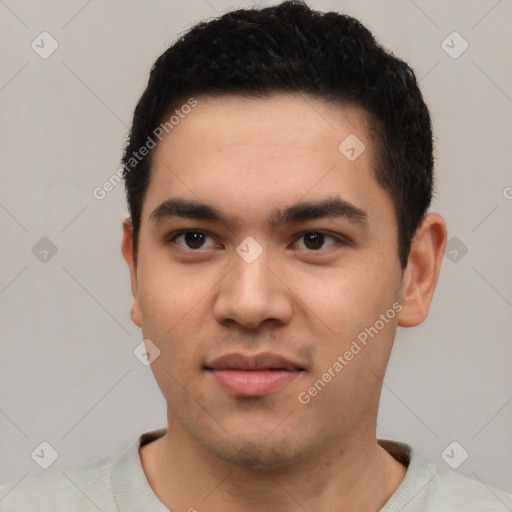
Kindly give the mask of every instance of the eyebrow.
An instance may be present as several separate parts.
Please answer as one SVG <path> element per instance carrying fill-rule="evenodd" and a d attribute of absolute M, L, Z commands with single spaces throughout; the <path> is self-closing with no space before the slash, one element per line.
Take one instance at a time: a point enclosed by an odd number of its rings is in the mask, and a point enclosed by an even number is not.
<path fill-rule="evenodd" d="M 325 218 L 344 218 L 362 227 L 368 227 L 368 214 L 358 207 L 338 197 L 333 197 L 318 201 L 300 202 L 283 209 L 277 208 L 272 211 L 268 219 L 267 223 L 270 230 L 283 225 L 297 223 Z M 226 215 L 216 207 L 200 201 L 177 198 L 171 198 L 166 200 L 153 210 L 149 217 L 150 222 L 157 224 L 165 220 L 180 218 L 217 222 L 233 229 L 236 224 L 234 220 Z"/>

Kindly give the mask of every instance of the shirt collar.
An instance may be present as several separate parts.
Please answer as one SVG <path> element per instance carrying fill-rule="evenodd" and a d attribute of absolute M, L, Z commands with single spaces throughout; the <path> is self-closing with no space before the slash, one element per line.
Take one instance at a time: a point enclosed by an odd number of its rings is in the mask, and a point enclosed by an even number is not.
<path fill-rule="evenodd" d="M 168 508 L 158 499 L 148 482 L 142 466 L 139 451 L 140 446 L 155 440 L 166 434 L 166 427 L 144 433 L 132 442 L 127 450 L 122 454 L 112 470 L 112 476 L 114 491 L 120 512 L 139 512 L 143 510 L 147 512 L 169 512 Z M 407 468 L 406 475 L 398 488 L 385 505 L 380 512 L 394 512 L 398 510 L 405 512 L 413 509 L 428 491 L 429 483 L 438 473 L 429 471 L 429 465 L 416 455 L 412 447 L 405 443 L 384 439 L 377 439 L 378 444 Z"/>

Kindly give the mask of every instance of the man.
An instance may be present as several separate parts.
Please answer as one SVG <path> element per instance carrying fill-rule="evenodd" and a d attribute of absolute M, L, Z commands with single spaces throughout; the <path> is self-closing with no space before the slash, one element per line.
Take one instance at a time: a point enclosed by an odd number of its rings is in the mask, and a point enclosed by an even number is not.
<path fill-rule="evenodd" d="M 446 226 L 440 214 L 427 213 L 432 196 L 433 168 L 431 122 L 413 72 L 405 63 L 383 50 L 359 22 L 344 15 L 313 12 L 302 2 L 294 1 L 261 10 L 239 10 L 195 27 L 156 60 L 148 85 L 137 106 L 123 160 L 130 217 L 123 224 L 122 252 L 130 271 L 133 300 L 131 318 L 142 330 L 151 367 L 168 406 L 168 427 L 141 435 L 124 454 L 103 459 L 64 475 L 58 473 L 23 482 L 0 503 L 0 510 L 204 511 L 455 511 L 512 510 L 512 496 L 421 460 L 407 444 L 376 438 L 376 422 L 380 392 L 397 327 L 417 326 L 426 318 L 438 279 L 446 238 Z"/>

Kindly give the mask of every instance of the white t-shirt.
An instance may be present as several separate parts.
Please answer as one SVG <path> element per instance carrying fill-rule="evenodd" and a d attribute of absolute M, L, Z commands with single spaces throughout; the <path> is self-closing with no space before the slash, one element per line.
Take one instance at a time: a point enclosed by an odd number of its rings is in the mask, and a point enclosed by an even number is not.
<path fill-rule="evenodd" d="M 124 453 L 100 459 L 73 470 L 50 473 L 0 487 L 0 512 L 119 512 L 169 512 L 168 508 L 161 503 L 152 490 L 145 476 L 139 456 L 139 447 L 165 434 L 166 428 L 144 433 L 133 441 Z M 512 512 L 512 495 L 461 475 L 452 470 L 439 468 L 421 459 L 408 444 L 379 439 L 379 444 L 408 468 L 404 480 L 380 512 Z M 201 511 L 200 504 L 191 503 L 189 508 Z"/>

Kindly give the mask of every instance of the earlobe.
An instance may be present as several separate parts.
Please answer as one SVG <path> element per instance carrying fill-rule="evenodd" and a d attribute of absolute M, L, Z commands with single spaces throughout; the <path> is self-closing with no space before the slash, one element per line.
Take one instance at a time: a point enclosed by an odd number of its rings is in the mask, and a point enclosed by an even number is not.
<path fill-rule="evenodd" d="M 410 327 L 418 325 L 426 319 L 438 279 L 440 271 L 447 238 L 446 224 L 443 218 L 438 213 L 428 213 L 424 218 L 414 237 L 406 268 L 402 279 L 401 298 L 402 309 L 398 317 L 398 325 L 404 327 Z"/>
<path fill-rule="evenodd" d="M 127 263 L 129 268 L 132 294 L 132 305 L 130 314 L 132 320 L 137 326 L 142 327 L 142 323 L 138 298 L 137 266 L 137 260 L 133 243 L 133 226 L 130 218 L 128 218 L 123 221 L 123 230 L 121 247 L 121 251 L 125 260 Z"/>

